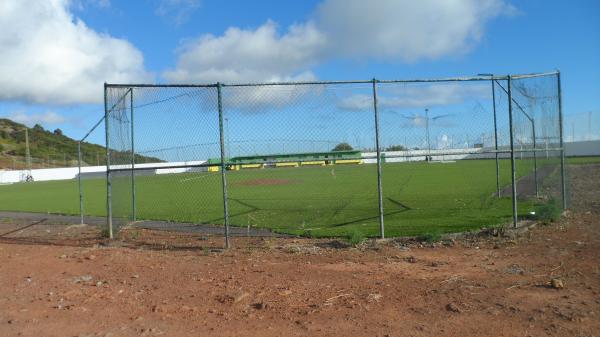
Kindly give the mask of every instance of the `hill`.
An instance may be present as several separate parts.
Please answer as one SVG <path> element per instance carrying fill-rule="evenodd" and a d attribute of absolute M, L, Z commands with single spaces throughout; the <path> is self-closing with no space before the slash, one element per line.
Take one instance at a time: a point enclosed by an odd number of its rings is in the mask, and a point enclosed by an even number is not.
<path fill-rule="evenodd" d="M 8 119 L 0 118 L 0 169 L 26 169 L 26 152 L 25 129 L 28 130 L 32 168 L 62 167 L 77 166 L 78 154 L 77 150 L 78 141 L 64 135 L 60 129 L 50 131 L 37 124 L 32 128 Z M 82 142 L 82 166 L 106 165 L 105 147 L 95 144 Z M 136 155 L 136 163 L 155 162 L 163 162 L 158 158 Z"/>

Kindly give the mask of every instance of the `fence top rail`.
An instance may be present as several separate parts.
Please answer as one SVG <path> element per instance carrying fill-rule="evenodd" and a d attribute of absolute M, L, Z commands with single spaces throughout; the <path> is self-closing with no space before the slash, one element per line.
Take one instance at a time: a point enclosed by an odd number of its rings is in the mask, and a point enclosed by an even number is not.
<path fill-rule="evenodd" d="M 417 79 L 380 80 L 375 78 L 370 80 L 351 80 L 329 81 L 301 81 L 279 82 L 234 83 L 229 84 L 225 83 L 183 84 L 129 84 L 105 83 L 105 88 L 215 88 L 219 86 L 224 87 L 242 87 L 265 86 L 281 86 L 304 85 L 317 85 L 340 84 L 370 84 L 374 82 L 379 83 L 419 83 L 442 82 L 458 82 L 479 81 L 506 80 L 510 77 L 514 79 L 549 76 L 558 74 L 558 71 L 550 72 L 513 75 L 503 75 L 499 76 L 491 75 L 482 75 L 466 77 L 431 78 Z"/>
<path fill-rule="evenodd" d="M 100 119 L 85 135 L 80 141 L 80 142 L 84 142 L 91 133 L 104 121 L 105 117 L 104 114 Z"/>
<path fill-rule="evenodd" d="M 561 72 L 558 70 L 554 71 L 541 73 L 519 74 L 515 75 L 511 75 L 511 79 L 522 79 L 539 77 L 552 76 L 557 75 Z"/>

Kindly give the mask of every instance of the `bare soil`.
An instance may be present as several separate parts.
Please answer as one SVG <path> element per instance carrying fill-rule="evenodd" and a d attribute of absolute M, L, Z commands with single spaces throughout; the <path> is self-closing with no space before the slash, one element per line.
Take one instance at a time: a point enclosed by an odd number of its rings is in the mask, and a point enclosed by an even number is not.
<path fill-rule="evenodd" d="M 600 165 L 572 167 L 573 210 L 557 223 L 539 225 L 525 233 L 444 241 L 436 244 L 422 244 L 405 240 L 371 241 L 355 248 L 337 241 L 279 238 L 234 238 L 233 249 L 222 251 L 222 238 L 204 235 L 135 229 L 125 230 L 119 240 L 110 243 L 100 237 L 98 229 L 92 226 L 68 226 L 51 223 L 26 223 L 20 219 L 4 219 L 0 224 L 0 336 L 598 336 L 600 329 Z"/>
<path fill-rule="evenodd" d="M 532 173 L 517 180 L 517 200 L 524 200 L 535 197 L 536 193 L 536 175 Z M 558 174 L 560 167 L 557 165 L 549 165 L 542 167 L 537 170 L 537 178 L 539 189 L 543 184 L 544 180 L 548 177 L 554 172 Z M 500 194 L 503 197 L 512 197 L 512 185 L 510 184 L 501 189 Z"/>

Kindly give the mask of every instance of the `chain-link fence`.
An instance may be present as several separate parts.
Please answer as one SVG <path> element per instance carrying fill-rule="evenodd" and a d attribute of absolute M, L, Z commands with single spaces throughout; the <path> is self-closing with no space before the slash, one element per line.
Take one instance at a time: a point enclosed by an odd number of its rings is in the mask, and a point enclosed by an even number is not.
<path fill-rule="evenodd" d="M 571 143 L 576 142 L 587 142 L 600 141 L 600 110 L 590 110 L 588 111 L 582 111 L 569 114 L 566 114 L 564 119 L 565 135 L 564 133 L 565 142 Z M 573 155 L 586 155 L 586 153 L 580 154 L 576 153 Z M 568 150 L 566 155 L 569 155 Z"/>
<path fill-rule="evenodd" d="M 79 197 L 79 211 L 81 223 L 91 223 L 90 218 L 86 222 L 86 217 L 106 217 L 106 199 L 102 192 L 106 190 L 106 150 L 96 144 L 89 142 L 90 139 L 99 140 L 105 133 L 104 128 L 104 117 L 102 117 L 85 135 L 78 143 L 78 168 L 77 177 Z"/>
<path fill-rule="evenodd" d="M 484 75 L 466 78 L 390 81 L 355 81 L 251 84 L 171 85 L 105 85 L 108 212 L 109 226 L 135 221 L 147 226 L 167 228 L 181 225 L 227 236 L 273 233 L 314 237 L 333 236 L 363 236 L 434 235 L 508 223 L 535 216 L 557 203 L 559 208 L 566 202 L 560 92 L 560 73 L 508 76 Z"/>

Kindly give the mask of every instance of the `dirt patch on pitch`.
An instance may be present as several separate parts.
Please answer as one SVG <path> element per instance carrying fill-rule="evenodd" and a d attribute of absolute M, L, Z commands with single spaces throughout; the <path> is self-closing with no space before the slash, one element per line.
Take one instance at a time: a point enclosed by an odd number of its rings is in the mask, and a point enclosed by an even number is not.
<path fill-rule="evenodd" d="M 536 174 L 532 173 L 517 180 L 517 196 L 518 200 L 526 200 L 535 197 L 536 191 L 535 175 Z M 537 169 L 537 174 L 538 188 L 541 188 L 545 179 L 551 175 L 554 170 L 561 169 L 556 165 L 548 165 Z M 501 196 L 506 197 L 512 196 L 512 187 L 509 183 L 509 185 L 504 187 L 501 191 Z"/>

